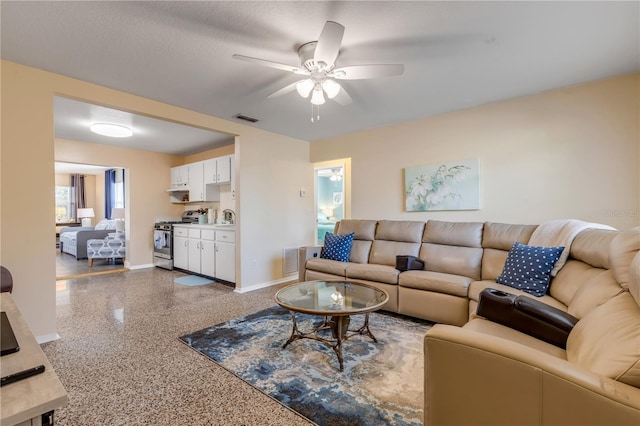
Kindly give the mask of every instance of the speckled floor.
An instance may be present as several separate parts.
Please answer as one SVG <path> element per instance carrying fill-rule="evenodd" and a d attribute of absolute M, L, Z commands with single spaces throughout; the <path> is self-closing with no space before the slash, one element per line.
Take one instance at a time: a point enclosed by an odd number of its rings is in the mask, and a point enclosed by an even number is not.
<path fill-rule="evenodd" d="M 189 287 L 176 284 L 172 281 L 183 273 L 154 268 L 57 282 L 57 329 L 62 338 L 42 346 L 68 393 L 70 401 L 66 406 L 56 411 L 56 425 L 310 425 L 307 421 L 180 342 L 177 337 L 196 330 L 272 306 L 275 287 L 242 294 L 234 293 L 232 288 L 218 283 L 199 287 Z"/>

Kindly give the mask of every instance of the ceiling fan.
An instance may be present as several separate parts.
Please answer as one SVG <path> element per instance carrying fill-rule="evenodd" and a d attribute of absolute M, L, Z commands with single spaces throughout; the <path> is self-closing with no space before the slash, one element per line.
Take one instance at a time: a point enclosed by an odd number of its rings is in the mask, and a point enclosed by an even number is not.
<path fill-rule="evenodd" d="M 301 67 L 288 65 L 276 62 L 235 54 L 232 58 L 293 73 L 307 77 L 303 79 L 288 85 L 266 97 L 271 99 L 297 90 L 301 97 L 308 98 L 311 94 L 311 104 L 320 106 L 325 103 L 325 94 L 329 99 L 333 99 L 339 104 L 346 105 L 352 102 L 351 98 L 336 80 L 356 80 L 401 75 L 404 71 L 404 64 L 386 64 L 358 65 L 336 68 L 335 63 L 338 57 L 345 28 L 341 24 L 327 20 L 317 41 L 308 42 L 300 46 L 297 51 L 301 62 Z"/>

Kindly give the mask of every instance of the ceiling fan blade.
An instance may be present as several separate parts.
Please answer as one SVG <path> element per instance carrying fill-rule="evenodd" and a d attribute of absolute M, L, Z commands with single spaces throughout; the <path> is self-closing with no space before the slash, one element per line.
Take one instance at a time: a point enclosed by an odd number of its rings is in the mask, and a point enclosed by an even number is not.
<path fill-rule="evenodd" d="M 271 61 L 256 58 L 235 54 L 232 57 L 239 60 L 264 66 L 303 75 L 309 75 L 308 71 L 298 67 L 279 63 Z"/>
<path fill-rule="evenodd" d="M 330 74 L 330 76 L 337 79 L 348 80 L 366 79 L 373 78 L 395 76 L 403 74 L 404 70 L 404 65 L 400 64 L 379 64 L 377 65 L 371 65 L 349 66 L 333 70 Z"/>
<path fill-rule="evenodd" d="M 267 96 L 267 99 L 269 99 L 281 96 L 287 94 L 296 90 L 296 86 L 298 82 L 298 81 L 295 82 L 290 84 L 286 86 Z"/>
<path fill-rule="evenodd" d="M 352 103 L 352 99 L 345 89 L 343 85 L 340 91 L 333 99 L 334 101 L 343 106 L 345 106 L 351 103 Z"/>
<path fill-rule="evenodd" d="M 345 28 L 341 24 L 331 21 L 327 21 L 319 37 L 314 55 L 314 60 L 316 63 L 323 62 L 327 65 L 327 68 L 331 68 L 334 64 L 340 49 Z"/>

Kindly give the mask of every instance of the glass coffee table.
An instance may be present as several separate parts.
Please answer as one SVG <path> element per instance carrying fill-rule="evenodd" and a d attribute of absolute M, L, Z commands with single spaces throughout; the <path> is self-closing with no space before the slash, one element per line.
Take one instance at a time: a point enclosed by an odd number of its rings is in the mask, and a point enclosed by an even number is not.
<path fill-rule="evenodd" d="M 306 338 L 321 342 L 331 347 L 338 357 L 340 371 L 344 370 L 342 351 L 342 343 L 354 335 L 367 335 L 375 342 L 378 341 L 369 329 L 369 313 L 379 309 L 389 300 L 388 293 L 371 285 L 346 281 L 307 281 L 289 285 L 276 292 L 275 301 L 281 306 L 289 311 L 292 317 L 293 324 L 291 336 L 283 346 L 283 349 L 296 340 Z M 296 318 L 296 313 L 310 314 L 324 317 L 322 323 L 311 331 L 304 332 L 299 330 Z M 365 314 L 364 324 L 356 330 L 349 329 L 350 315 Z"/>

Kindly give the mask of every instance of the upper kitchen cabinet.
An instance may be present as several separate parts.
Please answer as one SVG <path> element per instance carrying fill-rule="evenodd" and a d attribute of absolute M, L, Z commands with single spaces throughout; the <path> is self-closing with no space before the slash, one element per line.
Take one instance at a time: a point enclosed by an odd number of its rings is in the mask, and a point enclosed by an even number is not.
<path fill-rule="evenodd" d="M 179 166 L 171 168 L 171 187 L 174 188 L 185 187 L 185 188 L 189 186 L 189 169 L 188 165 L 182 165 L 184 166 Z"/>
<path fill-rule="evenodd" d="M 232 180 L 233 168 L 233 155 L 232 155 L 209 159 L 204 161 L 204 180 L 205 184 L 230 184 Z"/>
<path fill-rule="evenodd" d="M 212 185 L 206 185 L 204 175 L 205 161 L 188 164 L 189 182 L 189 202 L 199 202 L 203 201 L 207 202 L 212 201 L 220 201 L 220 191 L 219 187 Z"/>

